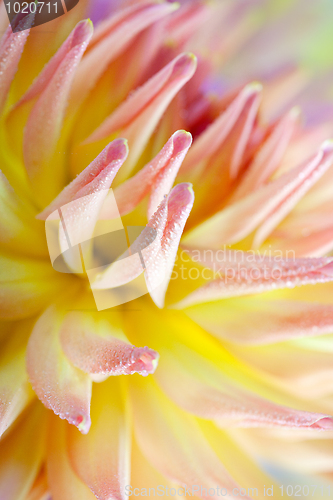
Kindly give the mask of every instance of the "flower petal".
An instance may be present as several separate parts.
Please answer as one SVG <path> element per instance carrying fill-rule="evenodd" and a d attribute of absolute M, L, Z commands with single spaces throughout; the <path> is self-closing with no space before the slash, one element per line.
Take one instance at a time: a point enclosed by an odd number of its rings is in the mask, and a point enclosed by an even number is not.
<path fill-rule="evenodd" d="M 113 180 L 119 169 L 127 157 L 128 152 L 127 141 L 124 139 L 117 139 L 109 144 L 98 156 L 92 163 L 88 166 L 53 200 L 49 206 L 37 217 L 45 221 L 49 215 L 56 210 L 71 202 L 99 192 L 103 195 L 101 201 L 98 197 L 96 204 L 98 208 L 94 209 L 98 214 L 105 195 L 105 190 L 108 190 Z M 93 207 L 89 207 L 90 214 Z M 84 207 L 78 207 L 80 211 Z"/>
<path fill-rule="evenodd" d="M 87 433 L 90 427 L 90 414 L 91 382 L 89 376 L 72 366 L 62 351 L 58 335 L 62 317 L 57 312 L 53 305 L 38 320 L 30 337 L 27 350 L 27 370 L 31 383 L 36 394 L 46 407 L 53 410 L 55 414 L 66 420 L 70 423 L 77 426 L 82 433 Z"/>
<path fill-rule="evenodd" d="M 35 220 L 35 209 L 30 203 L 26 202 L 16 194 L 0 170 L 0 239 L 2 248 L 19 251 L 23 248 L 24 255 L 47 256 L 47 249 L 45 243 L 44 229 L 41 223 Z"/>
<path fill-rule="evenodd" d="M 242 270 L 236 270 L 231 276 L 227 274 L 223 277 L 223 272 L 220 278 L 210 282 L 194 291 L 179 303 L 177 304 L 177 308 L 182 308 L 202 302 L 209 302 L 225 298 L 260 293 L 272 290 L 287 288 L 293 288 L 298 286 L 329 282 L 333 281 L 332 264 L 323 263 L 318 259 L 321 264 L 317 268 L 315 259 L 301 260 L 295 259 L 292 263 L 292 268 L 286 271 L 282 265 L 276 264 L 272 267 L 266 266 L 251 268 L 245 272 Z M 308 261 L 308 265 L 303 263 Z"/>
<path fill-rule="evenodd" d="M 86 139 L 81 147 L 83 154 L 84 148 L 91 149 L 90 143 L 105 140 L 114 134 L 120 134 L 128 139 L 130 150 L 129 158 L 126 163 L 126 167 L 120 174 L 120 180 L 124 180 L 131 172 L 137 160 L 141 155 L 151 135 L 162 115 L 173 98 L 177 93 L 193 75 L 196 67 L 196 57 L 192 54 L 182 54 L 177 57 L 149 80 L 145 84 L 130 95 L 126 101 L 117 108 L 115 112 L 102 123 L 93 134 Z"/>
<path fill-rule="evenodd" d="M 94 232 L 102 206 L 114 178 L 127 156 L 128 150 L 126 141 L 122 138 L 114 141 L 107 147 L 102 152 L 72 183 L 65 188 L 51 204 L 40 214 L 40 218 L 47 217 L 46 224 L 47 239 L 52 265 L 56 258 L 61 254 L 68 267 L 74 272 L 83 273 L 82 257 L 86 268 L 90 268 L 91 258 L 92 236 Z M 109 214 L 109 219 L 118 219 L 113 222 L 122 226 L 113 196 L 113 213 Z M 106 232 L 101 227 L 100 232 Z M 81 243 L 85 245 L 82 251 Z"/>
<path fill-rule="evenodd" d="M 194 352 L 189 348 L 180 345 L 175 349 L 169 351 L 161 349 L 161 360 L 159 368 L 155 376 L 165 392 L 178 405 L 185 410 L 203 418 L 217 421 L 224 426 L 242 426 L 247 427 L 280 426 L 284 427 L 318 429 L 324 430 L 333 429 L 333 417 L 322 414 L 296 410 L 275 403 L 266 398 L 258 396 L 255 391 L 239 385 L 238 381 L 231 375 L 227 374 L 229 369 L 227 363 L 223 363 L 223 368 L 219 369 L 201 355 Z"/>
<path fill-rule="evenodd" d="M 155 2 L 147 1 L 142 4 L 133 6 L 123 10 L 116 15 L 105 21 L 99 25 L 93 37 L 88 51 L 79 67 L 77 74 L 75 78 L 71 94 L 71 101 L 74 100 L 75 106 L 80 105 L 84 100 L 112 61 L 119 55 L 138 34 L 150 25 L 172 12 L 178 7 L 174 4 L 165 3 L 157 4 Z"/>
<path fill-rule="evenodd" d="M 64 57 L 36 102 L 30 114 L 25 128 L 23 149 L 24 153 L 24 162 L 35 194 L 39 203 L 44 204 L 50 201 L 60 189 L 64 180 L 64 174 L 58 168 L 54 177 L 54 153 L 60 134 L 70 87 L 77 67 L 92 35 L 92 26 L 90 21 L 82 21 L 75 30 L 75 34 L 71 35 L 71 42 L 75 44 Z M 46 76 L 49 77 L 48 73 L 46 69 Z"/>
<path fill-rule="evenodd" d="M 202 247 L 203 240 L 206 246 L 213 248 L 218 248 L 223 244 L 231 244 L 239 241 L 244 238 L 266 220 L 274 222 L 270 227 L 271 231 L 278 221 L 288 213 L 305 193 L 331 165 L 333 160 L 333 148 L 330 142 L 325 142 L 315 157 L 304 165 L 295 168 L 251 194 L 219 212 L 198 226 L 188 234 L 184 240 L 188 245 Z"/>
<path fill-rule="evenodd" d="M 0 318 L 11 319 L 18 319 L 26 317 L 31 317 L 42 309 L 67 286 L 72 286 L 68 278 L 54 271 L 49 263 L 32 259 L 28 259 L 10 258 L 4 255 L 0 255 Z"/>
<path fill-rule="evenodd" d="M 27 339 L 27 333 L 29 333 L 30 324 L 25 322 L 17 327 L 12 326 L 7 338 L 1 347 L 0 364 L 0 437 L 33 398 L 34 394 L 31 388 L 27 378 L 25 363 L 25 355 Z"/>
<path fill-rule="evenodd" d="M 150 219 L 157 209 L 159 205 L 163 200 L 164 196 L 168 194 L 173 184 L 181 164 L 192 142 L 191 136 L 188 132 L 182 131 L 177 131 L 171 137 L 158 155 L 141 170 L 135 175 L 116 188 L 114 192 L 120 215 L 125 215 L 134 209 L 142 200 L 145 196 L 150 195 L 148 214 L 148 219 Z M 106 202 L 103 208 L 103 213 L 107 214 L 110 210 Z"/>
<path fill-rule="evenodd" d="M 123 254 L 114 262 L 110 265 L 98 270 L 89 277 L 91 285 L 94 290 L 108 289 L 120 286 L 133 280 L 143 273 L 145 267 L 150 266 L 160 248 L 164 230 L 167 222 L 168 210 L 167 199 L 164 199 L 153 216 L 149 221 L 145 228 L 131 246 L 129 250 Z"/>
<path fill-rule="evenodd" d="M 294 133 L 299 121 L 300 112 L 299 108 L 294 108 L 279 120 L 265 142 L 263 143 L 255 157 L 246 171 L 239 187 L 234 194 L 232 198 L 232 203 L 250 193 L 266 182 L 275 171 L 279 165 Z"/>
<path fill-rule="evenodd" d="M 138 373 L 144 376 L 154 372 L 157 366 L 158 360 L 158 353 L 147 347 L 135 347 L 129 343 L 124 334 L 109 323 L 105 321 L 104 317 L 99 316 L 93 317 L 91 313 L 87 314 L 78 312 L 71 312 L 66 317 L 62 325 L 60 333 L 60 339 L 63 350 L 69 360 L 78 368 L 90 374 L 120 375 Z"/>
<path fill-rule="evenodd" d="M 130 383 L 134 422 L 135 436 L 142 451 L 149 461 L 165 476 L 172 481 L 184 486 L 200 485 L 207 490 L 213 485 L 225 488 L 230 492 L 236 485 L 206 441 L 196 421 L 180 409 L 169 400 L 151 379 L 143 385 L 133 378 Z M 204 498 L 209 498 L 207 493 L 198 494 Z"/>
<path fill-rule="evenodd" d="M 50 431 L 48 440 L 47 455 L 47 473 L 48 481 L 52 495 L 52 500 L 72 500 L 75 498 L 82 500 L 95 500 L 96 498 L 90 490 L 76 475 L 72 468 L 68 458 L 66 438 L 66 423 L 54 416 L 51 421 Z"/>
<path fill-rule="evenodd" d="M 194 201 L 194 195 L 191 184 L 187 183 L 182 183 L 174 187 L 168 197 L 168 216 L 167 223 L 162 236 L 161 247 L 157 253 L 152 264 L 146 266 L 145 276 L 149 292 L 156 305 L 163 308 L 165 295 L 174 265 L 181 237 L 188 217 L 191 211 Z"/>
<path fill-rule="evenodd" d="M 44 452 L 45 432 L 46 428 L 45 423 L 45 416 L 43 407 L 39 403 L 30 408 L 26 416 L 15 430 L 4 437 L 0 444 L 0 498 L 8 500 L 15 500 L 25 498 L 29 491 L 37 475 L 42 462 Z"/>
<path fill-rule="evenodd" d="M 75 429 L 70 428 L 68 448 L 71 464 L 79 478 L 89 487 L 98 499 L 103 500 L 115 499 L 120 500 L 126 500 L 125 491 L 125 486 L 129 484 L 130 448 L 131 429 L 129 424 L 127 410 L 123 401 L 123 397 L 118 379 L 111 378 L 101 384 L 94 384 L 92 411 L 91 415 L 92 423 L 89 433 L 85 436 L 80 435 Z"/>
<path fill-rule="evenodd" d="M 199 305 L 186 309 L 185 313 L 200 326 L 220 339 L 237 344 L 254 345 L 269 344 L 291 339 L 309 337 L 331 333 L 333 329 L 333 307 L 327 304 L 322 304 L 314 302 L 305 302 L 289 300 L 265 300 L 261 297 L 254 296 L 245 298 L 227 299 L 222 306 L 221 302 L 216 302 Z"/>
<path fill-rule="evenodd" d="M 1 112 L 5 104 L 10 86 L 16 72 L 21 55 L 28 36 L 31 29 L 26 29 L 13 33 L 11 26 L 8 26 L 7 30 L 2 38 L 0 48 L 0 112 Z M 26 16 L 20 23 L 28 26 L 31 20 L 31 16 Z"/>

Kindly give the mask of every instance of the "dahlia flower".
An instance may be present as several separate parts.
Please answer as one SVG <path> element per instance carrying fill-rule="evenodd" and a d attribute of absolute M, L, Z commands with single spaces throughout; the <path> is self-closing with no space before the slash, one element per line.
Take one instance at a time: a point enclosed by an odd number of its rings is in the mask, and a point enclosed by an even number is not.
<path fill-rule="evenodd" d="M 333 148 L 329 98 L 331 54 L 323 49 L 330 37 L 333 10 L 323 1 L 280 4 L 274 1 L 172 2 L 82 0 L 70 12 L 46 24 L 15 32 L 6 27 L 0 46 L 0 326 L 0 500 L 126 500 L 127 496 L 275 497 L 329 498 L 333 471 L 332 333 L 333 329 Z M 1 27 L 6 25 L 5 9 L 1 3 Z M 301 121 L 298 104 L 304 105 L 305 120 Z M 119 233 L 119 249 L 112 248 Z"/>

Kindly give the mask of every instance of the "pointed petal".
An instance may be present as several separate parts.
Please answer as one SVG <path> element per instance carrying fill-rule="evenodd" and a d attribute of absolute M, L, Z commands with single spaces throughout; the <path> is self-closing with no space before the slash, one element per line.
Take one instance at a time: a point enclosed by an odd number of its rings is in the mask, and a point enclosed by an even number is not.
<path fill-rule="evenodd" d="M 18 64 L 25 44 L 30 31 L 30 29 L 27 29 L 13 33 L 11 26 L 8 26 L 7 30 L 2 38 L 0 48 L 0 113 L 1 113 L 6 101 L 8 92 L 12 81 L 17 70 Z M 23 23 L 29 23 L 29 16 L 28 16 L 20 22 Z"/>
<path fill-rule="evenodd" d="M 71 202 L 99 192 L 104 194 L 104 190 L 108 190 L 113 180 L 119 169 L 127 157 L 128 151 L 127 141 L 124 139 L 117 139 L 109 144 L 88 167 L 87 167 L 67 186 L 63 190 L 38 217 L 44 221 L 51 213 L 65 205 Z M 99 209 L 103 200 L 98 200 L 97 204 Z M 91 211 L 92 207 L 90 207 L 89 212 Z"/>
<path fill-rule="evenodd" d="M 92 36 L 91 24 L 86 21 L 80 21 L 53 57 L 49 61 L 32 84 L 31 86 L 16 105 L 16 108 L 29 101 L 41 95 L 41 94 L 48 86 L 51 82 L 55 74 L 60 68 L 64 60 L 71 52 L 74 48 L 88 41 L 89 35 Z"/>
<path fill-rule="evenodd" d="M 168 220 L 164 231 L 160 248 L 152 264 L 147 266 L 145 272 L 145 276 L 149 292 L 156 305 L 163 308 L 165 295 L 174 265 L 181 237 L 188 217 L 191 211 L 194 201 L 194 195 L 191 184 L 186 183 L 182 183 L 173 188 L 168 198 Z"/>
<path fill-rule="evenodd" d="M 134 209 L 142 200 L 145 196 L 150 195 L 148 214 L 148 219 L 150 219 L 157 209 L 159 205 L 163 200 L 164 196 L 168 194 L 171 189 L 181 164 L 191 144 L 192 140 L 191 135 L 184 131 L 177 131 L 168 141 L 159 154 L 141 170 L 135 175 L 116 188 L 114 192 L 120 214 L 125 215 Z M 109 210 L 106 203 L 102 210 L 106 215 Z"/>
<path fill-rule="evenodd" d="M 2 345 L 0 359 L 0 437 L 35 396 L 34 395 L 27 378 L 25 363 L 25 353 L 30 324 L 25 322 L 18 327 L 12 326 L 7 339 Z"/>
<path fill-rule="evenodd" d="M 248 141 L 251 131 L 256 113 L 258 109 L 260 94 L 263 87 L 257 83 L 253 83 L 246 86 L 229 106 L 199 137 L 195 142 L 185 160 L 181 170 L 182 174 L 193 170 L 193 165 L 200 165 L 198 173 L 194 168 L 195 175 L 201 174 L 205 175 L 205 166 L 214 155 L 220 153 L 222 148 L 226 146 L 226 139 L 230 140 L 234 139 L 235 144 L 232 148 L 232 157 L 230 166 L 232 177 L 236 176 L 244 150 Z"/>
<path fill-rule="evenodd" d="M 125 167 L 120 174 L 120 180 L 125 179 L 130 173 L 145 147 L 153 131 L 170 102 L 177 93 L 193 75 L 196 67 L 196 57 L 192 54 L 181 54 L 150 79 L 150 80 L 128 97 L 126 101 L 118 107 L 114 113 L 102 123 L 100 127 L 90 136 L 84 142 L 82 148 L 88 147 L 90 143 L 103 140 L 115 133 L 120 134 L 127 138 L 130 146 L 130 155 Z"/>
<path fill-rule="evenodd" d="M 67 315 L 61 327 L 60 338 L 62 348 L 68 359 L 78 368 L 90 374 L 120 375 L 138 373 L 144 376 L 154 372 L 157 366 L 158 360 L 158 353 L 147 347 L 135 347 L 128 342 L 125 335 L 121 335 L 102 319 L 97 318 L 94 320 L 91 314 L 72 312 Z"/>
<path fill-rule="evenodd" d="M 194 352 L 190 349 L 181 347 L 168 352 L 161 349 L 161 360 L 159 368 L 155 376 L 168 396 L 172 398 L 175 403 L 187 411 L 206 419 L 218 421 L 223 425 L 251 427 L 275 426 L 333 430 L 333 418 L 327 415 L 302 411 L 279 405 L 265 398 L 260 397 L 253 391 L 239 385 L 239 380 L 235 381 L 232 376 L 227 375 L 228 366 L 223 364 L 223 371 L 201 355 Z"/>
<path fill-rule="evenodd" d="M 114 178 L 127 156 L 128 150 L 126 141 L 122 138 L 114 141 L 69 185 L 65 188 L 51 204 L 40 214 L 40 218 L 47 218 L 46 224 L 47 238 L 50 256 L 53 264 L 55 257 L 62 253 L 64 260 L 71 270 L 78 273 L 83 272 L 82 258 L 84 258 L 85 267 L 89 267 L 91 261 L 90 250 L 92 243 L 91 239 L 95 229 L 102 206 Z M 109 215 L 109 219 L 120 219 L 113 197 L 113 211 Z M 84 251 L 82 255 L 77 246 L 84 242 Z"/>
<path fill-rule="evenodd" d="M 30 337 L 27 350 L 27 370 L 31 383 L 36 394 L 46 407 L 53 410 L 55 414 L 66 420 L 70 423 L 77 426 L 81 432 L 87 433 L 90 426 L 90 414 L 91 382 L 89 376 L 72 366 L 62 351 L 59 338 L 59 330 L 61 318 L 54 307 L 50 307 L 38 320 Z"/>
<path fill-rule="evenodd" d="M 74 101 L 76 107 L 80 105 L 88 95 L 109 65 L 128 45 L 140 32 L 157 21 L 175 10 L 179 6 L 167 3 L 157 4 L 154 2 L 146 2 L 142 5 L 137 5 L 123 10 L 116 15 L 105 21 L 99 25 L 93 37 L 88 51 L 79 67 L 77 74 L 75 78 L 71 94 L 71 101 Z"/>
<path fill-rule="evenodd" d="M 167 398 L 152 379 L 145 381 L 144 385 L 133 378 L 130 383 L 131 397 L 134 406 L 133 411 L 135 435 L 141 449 L 149 461 L 165 476 L 172 481 L 185 486 L 200 485 L 207 489 L 213 485 L 225 488 L 230 492 L 236 485 L 206 441 L 197 423 L 193 418 L 182 411 Z M 203 498 L 208 498 L 208 494 L 202 493 Z"/>
<path fill-rule="evenodd" d="M 0 498 L 8 500 L 15 500 L 25 498 L 33 484 L 42 462 L 44 452 L 45 428 L 45 413 L 43 407 L 39 403 L 34 405 L 28 412 L 26 416 L 15 430 L 9 434 L 0 442 Z"/>
<path fill-rule="evenodd" d="M 66 423 L 62 421 L 57 417 L 53 417 L 51 421 L 47 450 L 47 474 L 49 486 L 52 493 L 52 500 L 72 500 L 75 498 L 82 500 L 97 500 L 91 491 L 76 475 L 72 468 L 68 458 L 66 436 Z"/>
<path fill-rule="evenodd" d="M 188 245 L 202 247 L 203 240 L 206 247 L 217 248 L 223 244 L 231 244 L 241 240 L 248 235 L 266 219 L 270 221 L 270 230 L 288 213 L 305 193 L 331 165 L 333 160 L 333 148 L 330 142 L 325 142 L 315 157 L 307 163 L 293 169 L 234 204 L 219 212 L 190 232 L 183 241 Z"/>
<path fill-rule="evenodd" d="M 220 339 L 239 344 L 252 345 L 269 344 L 291 339 L 309 337 L 331 333 L 333 329 L 333 307 L 327 304 L 321 304 L 313 302 L 302 302 L 287 300 L 265 300 L 255 297 L 239 298 L 235 300 L 227 300 L 223 308 L 220 302 L 200 305 L 186 309 L 186 314 L 204 329 Z"/>
<path fill-rule="evenodd" d="M 112 498 L 118 500 L 127 500 L 125 486 L 129 484 L 130 451 L 131 429 L 129 423 L 127 411 L 123 399 L 119 379 L 111 378 L 101 384 L 94 384 L 92 412 L 92 423 L 90 431 L 86 436 L 82 436 L 74 429 L 69 429 L 69 440 L 68 447 L 71 464 L 79 478 L 89 487 L 97 498 L 101 500 L 108 500 Z"/>
<path fill-rule="evenodd" d="M 275 171 L 279 165 L 294 133 L 299 121 L 300 112 L 299 108 L 293 108 L 288 114 L 278 121 L 269 137 L 263 144 L 256 155 L 253 161 L 246 171 L 239 187 L 236 191 L 232 198 L 232 203 L 250 193 L 266 182 Z"/>
<path fill-rule="evenodd" d="M 83 21 L 76 29 L 77 36 L 71 34 L 72 40 L 76 43 L 65 56 L 35 104 L 29 116 L 25 129 L 23 149 L 26 168 L 35 193 L 40 203 L 47 202 L 58 192 L 63 180 L 63 173 L 57 170 L 57 178 L 54 177 L 54 169 L 52 160 L 60 134 L 69 92 L 75 71 L 87 46 L 92 34 L 92 26 L 90 21 Z"/>

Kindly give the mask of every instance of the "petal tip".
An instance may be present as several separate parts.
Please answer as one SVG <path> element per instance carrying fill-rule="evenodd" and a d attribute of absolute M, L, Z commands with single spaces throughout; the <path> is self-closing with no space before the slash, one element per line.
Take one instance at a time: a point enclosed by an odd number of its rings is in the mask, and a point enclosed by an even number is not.
<path fill-rule="evenodd" d="M 79 22 L 75 28 L 73 34 L 72 45 L 75 46 L 80 45 L 84 43 L 87 43 L 91 38 L 93 34 L 93 24 L 91 20 L 90 19 L 86 19 Z"/>
<path fill-rule="evenodd" d="M 192 143 L 192 134 L 184 130 L 180 130 L 176 132 L 175 132 L 173 136 L 173 148 L 174 154 L 178 154 L 182 152 L 190 147 Z"/>
<path fill-rule="evenodd" d="M 108 164 L 115 161 L 123 161 L 127 158 L 129 150 L 127 141 L 128 140 L 121 138 L 115 140 L 110 143 L 107 152 L 106 159 Z"/>
<path fill-rule="evenodd" d="M 172 75 L 174 79 L 186 77 L 189 78 L 193 75 L 196 69 L 197 65 L 197 57 L 192 53 L 183 53 L 176 59 L 173 70 Z"/>

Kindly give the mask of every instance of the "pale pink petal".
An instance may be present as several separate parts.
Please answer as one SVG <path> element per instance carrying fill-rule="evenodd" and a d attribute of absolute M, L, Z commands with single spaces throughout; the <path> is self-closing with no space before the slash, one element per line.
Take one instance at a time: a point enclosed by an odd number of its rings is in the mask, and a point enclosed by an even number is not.
<path fill-rule="evenodd" d="M 0 358 L 0 437 L 8 427 L 13 423 L 16 418 L 33 398 L 34 396 L 27 378 L 25 363 L 25 354 L 27 338 L 27 334 L 29 331 L 30 323 L 23 323 L 22 325 L 16 326 L 12 326 L 7 335 L 6 341 L 2 342 Z"/>
<path fill-rule="evenodd" d="M 78 368 L 90 374 L 127 375 L 137 373 L 145 376 L 154 372 L 157 366 L 159 356 L 157 352 L 147 347 L 136 347 L 129 343 L 125 336 L 116 336 L 112 329 L 111 325 L 106 326 L 104 321 L 94 320 L 91 315 L 77 312 L 72 312 L 67 315 L 61 327 L 60 336 L 61 344 L 64 352 L 69 360 Z"/>
<path fill-rule="evenodd" d="M 324 144 L 322 148 L 323 157 L 320 163 L 315 170 L 310 173 L 303 181 L 300 185 L 296 186 L 294 190 L 288 195 L 262 223 L 254 235 L 253 244 L 255 247 L 259 247 L 284 218 L 288 215 L 295 206 L 328 169 L 332 166 L 333 160 L 333 140 Z"/>
<path fill-rule="evenodd" d="M 8 92 L 13 78 L 17 70 L 18 64 L 25 44 L 30 31 L 30 29 L 26 29 L 13 33 L 11 26 L 9 26 L 1 41 L 0 50 L 0 112 L 1 112 L 6 101 Z M 28 26 L 32 16 L 26 16 L 21 22 L 23 27 L 25 22 Z"/>
<path fill-rule="evenodd" d="M 159 368 L 155 376 L 168 396 L 172 398 L 175 403 L 185 410 L 203 418 L 216 421 L 227 426 L 261 427 L 265 426 L 270 427 L 278 426 L 284 427 L 329 430 L 333 430 L 333 418 L 327 415 L 302 411 L 282 406 L 256 394 L 253 390 L 240 386 L 238 381 L 235 381 L 232 375 L 227 374 L 230 369 L 226 362 L 219 364 L 220 368 L 196 353 L 187 348 L 170 351 L 161 351 L 161 360 Z M 251 387 L 249 377 L 245 384 Z M 245 376 L 240 373 L 238 379 Z M 263 381 L 261 389 L 266 385 Z"/>
<path fill-rule="evenodd" d="M 69 92 L 76 69 L 92 35 L 92 26 L 90 21 L 82 21 L 76 29 L 77 35 L 71 35 L 72 39 L 76 43 L 63 58 L 37 100 L 29 116 L 25 129 L 23 148 L 25 165 L 35 193 L 38 193 L 39 202 L 47 201 L 58 192 L 64 179 L 63 172 L 57 171 L 57 177 L 54 176 L 54 168 L 51 161 L 60 135 L 63 120 Z"/>
<path fill-rule="evenodd" d="M 158 122 L 169 104 L 177 93 L 193 75 L 196 67 L 196 59 L 194 55 L 190 54 L 181 54 L 155 75 L 146 83 L 129 96 L 127 100 L 117 108 L 115 112 L 109 117 L 84 141 L 83 148 L 87 144 L 105 139 L 115 133 L 119 133 L 128 139 L 130 150 L 129 158 L 126 164 L 126 168 L 120 172 L 120 180 L 125 179 L 130 173 L 145 147 Z"/>
<path fill-rule="evenodd" d="M 53 410 L 56 415 L 74 425 L 83 433 L 87 433 L 90 427 L 90 403 L 92 382 L 88 375 L 77 369 L 68 361 L 61 348 L 59 337 L 59 330 L 62 319 L 54 307 L 50 307 L 38 320 L 30 337 L 27 350 L 27 369 L 30 381 L 36 394 L 46 407 Z"/>
<path fill-rule="evenodd" d="M 96 207 L 89 206 L 89 214 L 93 213 L 96 223 L 96 216 L 101 208 L 105 195 L 119 169 L 127 157 L 128 151 L 127 141 L 124 139 L 117 139 L 109 144 L 97 157 L 91 164 L 87 167 L 66 187 L 62 191 L 41 214 L 37 217 L 44 220 L 56 210 L 73 201 L 94 194 L 97 196 L 92 200 L 96 203 Z M 83 206 L 78 208 L 82 210 Z"/>
<path fill-rule="evenodd" d="M 134 209 L 146 195 L 150 194 L 148 217 L 149 220 L 162 201 L 164 196 L 168 194 L 173 184 L 181 164 L 192 142 L 191 135 L 184 131 L 178 131 L 171 137 L 158 155 L 140 171 L 115 189 L 114 193 L 120 215 L 125 215 Z M 107 218 L 109 210 L 106 199 L 101 216 Z"/>
<path fill-rule="evenodd" d="M 260 148 L 253 161 L 247 169 L 239 186 L 232 198 L 232 203 L 250 193 L 266 182 L 275 171 L 279 165 L 294 133 L 299 121 L 300 112 L 299 108 L 294 108 L 274 126 L 273 130 L 267 139 Z"/>
<path fill-rule="evenodd" d="M 187 220 L 192 208 L 194 201 L 194 195 L 191 184 L 183 183 L 174 187 L 168 197 L 168 220 L 162 236 L 161 247 L 158 252 L 152 263 L 146 266 L 145 276 L 149 292 L 152 298 L 158 307 L 163 307 L 166 292 L 174 265 L 181 237 Z"/>
<path fill-rule="evenodd" d="M 97 500 L 91 491 L 77 476 L 72 468 L 68 458 L 66 437 L 66 424 L 57 417 L 53 417 L 51 420 L 50 430 L 48 439 L 47 456 L 47 477 L 53 500 L 72 500 L 75 498 L 82 500 Z"/>
<path fill-rule="evenodd" d="M 228 147 L 226 140 L 232 138 L 236 144 L 234 144 L 230 166 L 232 177 L 236 175 L 247 143 L 253 127 L 253 122 L 259 106 L 260 95 L 262 88 L 261 84 L 253 83 L 245 87 L 228 107 L 199 137 L 195 142 L 184 162 L 180 172 L 185 174 L 193 170 L 197 176 L 199 174 L 204 175 L 205 171 L 204 166 L 212 156 L 221 152 L 221 147 Z M 193 168 L 194 165 L 200 165 L 196 168 Z M 209 163 L 207 168 L 209 169 Z"/>
<path fill-rule="evenodd" d="M 102 206 L 114 178 L 127 156 L 128 150 L 126 140 L 119 139 L 114 141 L 69 185 L 57 197 L 41 214 L 40 218 L 47 217 L 46 224 L 47 240 L 52 264 L 56 256 L 62 253 L 65 262 L 73 272 L 82 273 L 83 269 L 82 258 L 86 267 L 90 267 L 91 259 L 90 251 L 92 243 L 91 239 L 95 229 Z M 109 215 L 111 219 L 120 219 L 115 202 L 114 203 L 113 214 Z M 84 250 L 76 246 L 85 242 Z"/>
<path fill-rule="evenodd" d="M 14 431 L 4 436 L 0 443 L 0 498 L 6 500 L 16 500 L 25 498 L 32 486 L 42 464 L 44 452 L 46 433 L 46 420 L 45 410 L 39 402 L 31 407 Z"/>
<path fill-rule="evenodd" d="M 40 95 L 47 87 L 51 82 L 55 74 L 61 67 L 64 60 L 71 52 L 76 47 L 87 43 L 87 38 L 92 35 L 90 23 L 86 21 L 81 21 L 71 33 L 56 53 L 45 66 L 26 93 L 22 97 L 15 107 L 17 107 Z"/>
<path fill-rule="evenodd" d="M 88 486 L 99 500 L 123 500 L 127 500 L 125 486 L 130 484 L 129 470 L 130 464 L 130 454 L 131 428 L 128 416 L 128 409 L 125 404 L 119 381 L 119 379 L 111 378 L 101 384 L 94 384 L 92 411 L 91 415 L 92 423 L 89 433 L 85 436 L 80 435 L 75 429 L 70 428 L 68 447 L 69 455 L 72 467 L 81 480 Z"/>
<path fill-rule="evenodd" d="M 321 231 L 315 232 L 309 235 L 301 237 L 295 238 L 291 236 L 289 237 L 285 237 L 282 239 L 278 238 L 278 247 L 281 248 L 281 251 L 288 250 L 293 247 L 296 255 L 307 257 L 319 257 L 323 255 L 327 254 L 333 250 L 333 227 L 329 227 Z"/>
<path fill-rule="evenodd" d="M 80 105 L 94 87 L 109 65 L 133 40 L 136 36 L 146 28 L 173 11 L 178 7 L 174 4 L 166 3 L 157 4 L 154 2 L 148 1 L 141 5 L 137 5 L 124 10 L 99 25 L 91 41 L 91 45 L 80 66 L 75 78 L 71 94 L 71 100 L 76 106 Z"/>
<path fill-rule="evenodd" d="M 235 272 L 224 274 L 222 270 L 219 278 L 206 284 L 196 290 L 175 306 L 178 308 L 184 308 L 198 303 L 218 300 L 231 297 L 255 294 L 273 290 L 288 288 L 293 288 L 298 286 L 329 282 L 333 281 L 333 277 L 332 264 L 324 260 L 324 264 L 321 259 L 300 259 L 300 261 L 291 259 L 291 267 L 284 268 L 283 262 L 259 266 L 247 269 L 236 270 Z"/>
<path fill-rule="evenodd" d="M 202 247 L 204 241 L 205 247 L 218 248 L 223 244 L 232 244 L 244 238 L 266 220 L 270 221 L 269 230 L 273 229 L 276 224 L 292 209 L 297 202 L 331 165 L 333 160 L 333 149 L 330 142 L 326 142 L 315 157 L 304 165 L 295 168 L 232 205 L 219 212 L 198 226 L 187 235 L 184 241 L 187 245 Z"/>
<path fill-rule="evenodd" d="M 146 381 L 143 386 L 139 380 L 131 380 L 130 386 L 133 405 L 133 413 L 135 436 L 142 451 L 146 457 L 160 473 L 170 480 L 183 486 L 202 485 L 203 491 L 200 495 L 200 486 L 197 495 L 203 498 L 218 498 L 218 493 L 209 497 L 208 490 L 213 484 L 216 492 L 216 487 L 228 489 L 229 493 L 238 486 L 229 475 L 207 442 L 198 424 L 194 418 L 184 412 L 167 398 L 153 380 Z"/>
<path fill-rule="evenodd" d="M 278 300 L 263 300 L 255 296 L 233 300 L 228 300 L 222 308 L 220 302 L 200 305 L 186 309 L 186 314 L 204 329 L 220 339 L 239 344 L 250 345 L 270 344 L 291 339 L 309 337 L 326 334 L 333 332 L 333 309 L 332 305 L 309 302 Z"/>
<path fill-rule="evenodd" d="M 176 45 L 182 47 L 191 37 L 195 37 L 197 29 L 201 27 L 208 19 L 209 10 L 205 4 L 200 2 L 189 2 L 185 4 L 168 19 L 166 29 L 169 36 Z"/>

